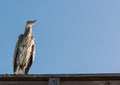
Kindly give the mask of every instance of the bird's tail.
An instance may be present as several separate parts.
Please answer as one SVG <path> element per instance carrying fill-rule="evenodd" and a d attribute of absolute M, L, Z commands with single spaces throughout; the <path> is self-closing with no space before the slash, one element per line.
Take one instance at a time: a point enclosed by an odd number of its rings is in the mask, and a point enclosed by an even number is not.
<path fill-rule="evenodd" d="M 20 66 L 18 66 L 15 71 L 14 74 L 25 74 L 25 72 L 24 68 L 23 68 Z"/>

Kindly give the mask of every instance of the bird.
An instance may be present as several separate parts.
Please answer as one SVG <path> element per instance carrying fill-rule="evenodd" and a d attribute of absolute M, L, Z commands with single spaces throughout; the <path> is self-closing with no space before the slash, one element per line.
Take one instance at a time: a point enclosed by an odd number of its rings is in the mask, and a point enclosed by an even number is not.
<path fill-rule="evenodd" d="M 18 74 L 28 74 L 30 68 L 34 60 L 35 56 L 35 47 L 34 38 L 32 32 L 32 26 L 39 20 L 30 20 L 28 21 L 27 21 L 24 32 L 23 34 L 20 34 L 19 38 L 18 36 L 18 40 L 17 42 L 14 50 L 13 61 L 13 70 L 15 75 Z"/>

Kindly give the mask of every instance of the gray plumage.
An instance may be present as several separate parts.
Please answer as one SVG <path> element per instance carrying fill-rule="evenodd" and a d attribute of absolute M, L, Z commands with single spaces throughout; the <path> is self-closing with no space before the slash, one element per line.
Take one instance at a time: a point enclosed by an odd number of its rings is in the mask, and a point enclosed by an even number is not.
<path fill-rule="evenodd" d="M 13 64 L 14 69 L 12 70 L 14 70 L 14 74 L 28 74 L 28 72 L 34 60 L 35 53 L 35 49 L 34 38 L 32 34 L 32 27 L 31 29 L 32 25 L 38 20 L 33 20 L 35 21 L 28 21 L 26 24 L 25 30 L 23 35 L 22 33 L 21 35 L 20 35 L 18 40 L 14 51 Z"/>

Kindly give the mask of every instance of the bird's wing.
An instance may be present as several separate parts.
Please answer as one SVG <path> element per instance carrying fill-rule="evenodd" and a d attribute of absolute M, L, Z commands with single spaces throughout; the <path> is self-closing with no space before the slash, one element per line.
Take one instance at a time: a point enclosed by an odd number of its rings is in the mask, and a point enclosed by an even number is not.
<path fill-rule="evenodd" d="M 30 57 L 27 63 L 27 65 L 25 69 L 25 74 L 28 74 L 28 72 L 34 60 L 35 52 L 35 45 L 34 43 L 31 47 Z"/>
<path fill-rule="evenodd" d="M 21 46 L 19 46 L 22 40 L 24 35 L 22 33 L 19 37 L 19 38 L 15 47 L 14 52 L 13 61 L 14 73 L 16 68 L 17 68 L 17 60 L 18 58 L 20 53 L 18 52 L 22 52 L 21 51 L 19 47 Z"/>

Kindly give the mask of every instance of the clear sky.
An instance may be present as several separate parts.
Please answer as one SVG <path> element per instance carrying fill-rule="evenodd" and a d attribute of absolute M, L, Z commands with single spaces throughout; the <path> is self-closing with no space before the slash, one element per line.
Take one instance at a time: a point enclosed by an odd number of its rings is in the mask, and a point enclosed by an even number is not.
<path fill-rule="evenodd" d="M 44 74 L 77 73 L 81 74 L 82 73 L 120 73 L 120 0 L 0 0 L 0 34 L 1 38 L 0 43 L 0 74 L 10 73 L 11 75 L 13 72 L 13 64 L 12 66 L 14 48 L 20 34 L 22 34 L 27 20 L 39 19 L 39 22 L 33 26 L 33 34 L 35 38 L 36 48 L 36 53 L 35 60 L 30 70 L 29 74 Z"/>

